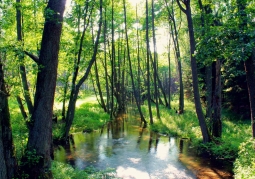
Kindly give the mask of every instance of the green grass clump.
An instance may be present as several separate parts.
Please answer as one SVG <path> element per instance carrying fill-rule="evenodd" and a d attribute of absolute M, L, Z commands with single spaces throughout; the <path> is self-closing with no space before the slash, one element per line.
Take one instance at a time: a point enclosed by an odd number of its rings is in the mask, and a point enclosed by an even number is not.
<path fill-rule="evenodd" d="M 100 171 L 92 167 L 87 167 L 86 170 L 81 170 L 75 169 L 72 167 L 70 165 L 59 162 L 54 161 L 53 160 L 51 169 L 54 177 L 54 179 L 96 179 L 109 178 L 107 179 L 115 178 L 115 171 L 112 169 L 108 169 Z"/>
<path fill-rule="evenodd" d="M 106 113 L 97 102 L 96 97 L 94 96 L 89 96 L 82 100 L 78 100 L 77 103 L 76 107 L 74 120 L 70 130 L 70 133 L 80 132 L 82 131 L 91 132 L 95 130 L 102 128 L 105 123 L 110 119 L 109 114 Z M 63 122 L 59 122 L 53 125 L 53 139 L 57 139 L 61 138 L 64 130 L 64 124 Z M 60 116 L 60 110 L 56 110 L 55 112 L 57 116 Z"/>
<path fill-rule="evenodd" d="M 251 131 L 250 122 L 242 121 L 239 120 L 236 115 L 234 115 L 229 111 L 225 111 L 223 108 L 222 117 L 222 138 L 214 138 L 213 141 L 205 144 L 202 141 L 202 135 L 195 109 L 194 103 L 185 99 L 185 104 L 184 113 L 180 115 L 176 113 L 176 109 L 178 109 L 178 100 L 174 100 L 171 103 L 172 110 L 161 106 L 160 111 L 161 118 L 159 119 L 155 118 L 156 114 L 155 106 L 152 106 L 154 124 L 150 125 L 150 129 L 156 132 L 167 134 L 171 136 L 176 136 L 184 138 L 188 138 L 192 139 L 192 143 L 193 147 L 197 148 L 198 154 L 208 154 L 212 157 L 219 159 L 223 159 L 233 161 L 237 158 L 240 144 L 246 140 L 251 136 Z M 149 119 L 147 108 L 149 108 L 144 104 L 143 109 L 146 119 Z"/>
<path fill-rule="evenodd" d="M 239 148 L 238 157 L 235 162 L 234 164 L 234 168 L 235 178 L 238 179 L 254 179 L 255 177 L 255 140 L 251 138 L 241 144 Z"/>

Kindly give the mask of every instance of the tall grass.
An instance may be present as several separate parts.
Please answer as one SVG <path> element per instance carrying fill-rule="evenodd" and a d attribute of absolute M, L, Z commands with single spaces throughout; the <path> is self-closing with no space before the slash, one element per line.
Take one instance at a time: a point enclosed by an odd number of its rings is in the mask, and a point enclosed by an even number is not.
<path fill-rule="evenodd" d="M 153 108 L 154 124 L 149 126 L 151 129 L 157 132 L 165 134 L 172 136 L 177 136 L 185 138 L 190 138 L 192 141 L 192 145 L 197 148 L 199 153 L 206 153 L 219 159 L 225 159 L 230 161 L 234 161 L 238 155 L 238 148 L 241 143 L 249 139 L 251 135 L 251 128 L 249 123 L 242 121 L 238 120 L 237 116 L 228 111 L 223 110 L 222 117 L 222 138 L 215 138 L 212 142 L 205 144 L 202 141 L 202 135 L 198 120 L 196 115 L 194 103 L 185 99 L 185 109 L 183 114 L 179 115 L 175 109 L 178 109 L 178 99 L 171 102 L 172 108 L 171 110 L 167 108 L 161 106 L 160 111 L 161 119 L 156 119 L 156 113 L 154 105 Z M 146 119 L 150 119 L 149 118 L 146 105 L 144 105 L 143 110 L 146 116 Z"/>

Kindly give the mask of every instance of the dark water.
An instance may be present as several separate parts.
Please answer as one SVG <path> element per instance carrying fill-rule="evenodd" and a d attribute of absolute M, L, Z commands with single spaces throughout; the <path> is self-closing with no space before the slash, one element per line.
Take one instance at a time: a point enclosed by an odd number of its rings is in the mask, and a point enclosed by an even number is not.
<path fill-rule="evenodd" d="M 73 135 L 73 140 L 70 146 L 58 146 L 55 150 L 55 160 L 71 164 L 73 166 L 80 169 L 84 169 L 89 166 L 93 166 L 99 169 L 116 168 L 117 176 L 122 178 L 157 179 L 168 179 L 166 178 L 188 179 L 197 178 L 199 167 L 199 162 L 204 168 L 205 164 L 200 161 L 187 155 L 189 148 L 188 142 L 178 139 L 157 134 L 149 131 L 140 127 L 137 119 L 130 119 L 126 116 L 122 116 L 107 125 L 100 131 L 89 133 L 78 133 Z M 207 163 L 208 167 L 210 169 L 210 163 Z"/>

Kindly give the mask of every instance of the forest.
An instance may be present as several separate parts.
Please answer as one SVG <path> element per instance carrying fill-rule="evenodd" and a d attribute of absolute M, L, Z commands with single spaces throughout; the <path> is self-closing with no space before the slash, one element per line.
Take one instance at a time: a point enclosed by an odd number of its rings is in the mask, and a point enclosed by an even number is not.
<path fill-rule="evenodd" d="M 116 1 L 112 0 L 35 0 L 29 1 L 15 0 L 0 0 L 0 166 L 0 179 L 27 178 L 31 179 L 44 178 L 54 178 L 61 173 L 59 164 L 54 161 L 54 148 L 56 144 L 67 145 L 72 139 L 72 134 L 79 131 L 92 132 L 98 130 L 126 112 L 130 105 L 134 106 L 142 128 L 146 128 L 159 134 L 190 139 L 194 147 L 204 156 L 231 162 L 233 177 L 246 179 L 255 177 L 255 6 L 255 0 L 141 0 L 137 1 L 125 0 Z M 79 109 L 79 103 L 87 104 L 87 108 Z M 97 178 L 103 178 L 100 174 Z"/>

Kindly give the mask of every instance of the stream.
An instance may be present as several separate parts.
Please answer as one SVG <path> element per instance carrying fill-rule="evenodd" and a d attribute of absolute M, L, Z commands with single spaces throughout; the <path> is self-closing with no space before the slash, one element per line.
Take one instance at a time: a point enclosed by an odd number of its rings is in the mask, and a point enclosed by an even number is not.
<path fill-rule="evenodd" d="M 232 174 L 228 170 L 223 164 L 212 162 L 210 160 L 197 157 L 193 154 L 188 139 L 181 139 L 157 134 L 139 126 L 139 118 L 136 119 L 124 115 L 109 123 L 100 131 L 96 131 L 91 133 L 80 133 L 72 134 L 72 139 L 69 146 L 56 146 L 54 154 L 56 161 L 67 163 L 74 167 L 82 170 L 89 166 L 92 166 L 98 169 L 103 170 L 110 168 L 116 169 L 116 176 L 120 178 L 129 179 L 133 178 L 142 179 L 181 179 L 206 178 L 210 179 L 225 178 L 233 178 Z"/>

